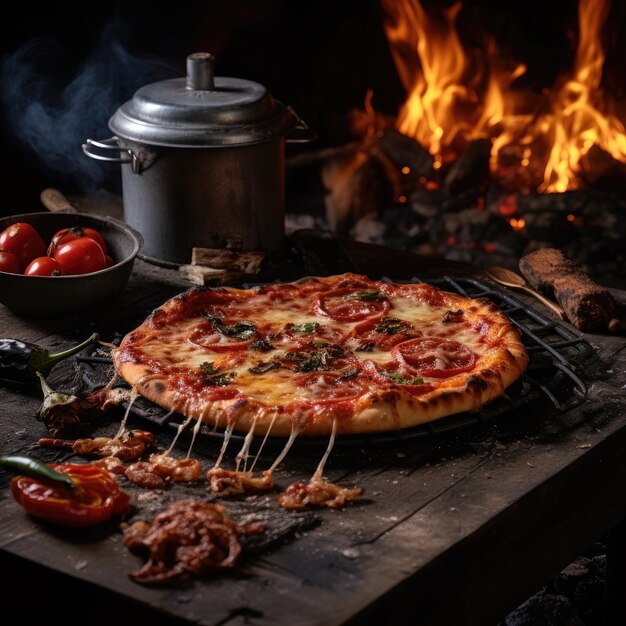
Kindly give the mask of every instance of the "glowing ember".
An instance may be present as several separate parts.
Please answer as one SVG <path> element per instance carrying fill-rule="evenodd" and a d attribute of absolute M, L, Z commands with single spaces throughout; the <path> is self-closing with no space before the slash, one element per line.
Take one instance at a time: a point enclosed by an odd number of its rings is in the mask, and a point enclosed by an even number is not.
<path fill-rule="evenodd" d="M 440 169 L 456 157 L 472 139 L 489 137 L 492 141 L 490 166 L 494 174 L 503 175 L 510 170 L 511 153 L 525 179 L 540 191 L 559 192 L 578 187 L 582 157 L 595 145 L 622 163 L 626 163 L 626 130 L 621 120 L 613 113 L 615 103 L 602 91 L 601 82 L 604 55 L 601 40 L 601 29 L 608 15 L 609 0 L 580 0 L 578 9 L 579 31 L 577 50 L 571 69 L 558 79 L 554 88 L 532 98 L 512 88 L 513 84 L 527 69 L 521 64 L 505 68 L 494 42 L 490 41 L 483 59 L 484 69 L 476 66 L 464 49 L 454 23 L 462 6 L 460 2 L 446 8 L 426 12 L 418 0 L 383 0 L 386 17 L 385 27 L 398 73 L 408 95 L 397 119 L 397 127 L 403 133 L 416 138 L 435 158 L 434 169 Z M 506 166 L 502 155 L 507 148 Z"/>
<path fill-rule="evenodd" d="M 525 219 L 521 219 L 511 218 L 509 222 L 512 228 L 517 231 L 521 231 L 526 225 Z"/>

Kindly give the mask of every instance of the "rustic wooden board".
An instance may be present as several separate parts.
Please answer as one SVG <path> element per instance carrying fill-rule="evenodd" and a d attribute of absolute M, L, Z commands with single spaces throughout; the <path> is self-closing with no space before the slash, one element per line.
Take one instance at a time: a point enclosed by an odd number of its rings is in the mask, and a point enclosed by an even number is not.
<path fill-rule="evenodd" d="M 329 478 L 364 486 L 366 501 L 340 511 L 321 511 L 318 524 L 266 551 L 250 554 L 235 573 L 190 582 L 181 588 L 155 589 L 134 584 L 126 575 L 140 564 L 122 545 L 116 524 L 89 531 L 54 530 L 27 517 L 8 495 L 6 474 L 0 477 L 0 561 L 18 575 L 7 583 L 5 598 L 20 590 L 25 577 L 40 591 L 31 616 L 63 616 L 65 624 L 86 623 L 78 605 L 91 605 L 89 624 L 158 619 L 160 624 L 365 624 L 369 623 L 492 624 L 626 516 L 626 414 L 622 397 L 626 376 L 626 341 L 619 337 L 592 337 L 599 356 L 586 375 L 591 382 L 589 402 L 558 418 L 546 407 L 426 439 L 336 448 L 326 469 Z M 23 320 L 0 308 L 0 320 L 5 334 L 42 342 L 45 346 L 65 345 L 95 329 L 106 339 L 133 326 L 135 320 L 185 286 L 173 272 L 139 264 L 130 286 L 119 299 L 89 314 L 69 320 Z M 44 460 L 67 458 L 68 454 L 35 448 L 34 443 L 44 429 L 33 417 L 40 402 L 36 394 L 0 387 L 0 453 L 34 453 Z M 290 453 L 277 475 L 279 485 L 310 476 L 324 449 L 300 444 Z M 219 442 L 205 437 L 195 450 L 208 468 L 218 454 Z M 60 579 L 71 590 L 72 610 L 54 594 Z M 414 259 L 400 264 L 407 275 L 429 271 Z M 192 493 L 207 494 L 205 485 L 169 491 L 175 498 Z M 273 493 L 246 504 L 277 509 Z M 275 451 L 266 449 L 260 467 L 268 466 Z M 158 434 L 162 446 L 171 439 L 171 429 Z M 232 460 L 238 446 L 232 446 L 226 456 Z M 101 430 L 114 429 L 116 424 L 105 424 Z M 179 446 L 186 451 L 187 438 Z"/>

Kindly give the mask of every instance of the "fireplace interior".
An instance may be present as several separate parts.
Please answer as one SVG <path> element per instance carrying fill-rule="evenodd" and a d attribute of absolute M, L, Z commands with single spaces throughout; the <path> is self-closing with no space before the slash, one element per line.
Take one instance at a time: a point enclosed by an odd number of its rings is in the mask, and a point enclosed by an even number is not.
<path fill-rule="evenodd" d="M 187 4 L 184 19 L 173 20 L 166 6 L 148 12 L 136 5 L 101 3 L 72 15 L 49 8 L 20 20 L 2 38 L 3 153 L 12 155 L 3 165 L 4 215 L 39 209 L 38 191 L 52 185 L 75 197 L 119 196 L 119 171 L 88 162 L 79 149 L 86 136 L 106 136 L 108 116 L 142 84 L 184 73 L 180 60 L 193 50 L 206 49 L 216 54 L 218 74 L 249 78 L 265 84 L 279 100 L 290 103 L 319 134 L 316 144 L 289 148 L 287 159 L 287 230 L 315 226 L 350 238 L 483 266 L 499 264 L 515 268 L 520 257 L 540 247 L 558 247 L 608 286 L 624 286 L 626 175 L 625 87 L 621 79 L 626 44 L 620 33 L 625 23 L 624 4 L 607 0 L 511 1 L 504 5 L 486 0 L 446 1 L 400 0 L 294 3 L 278 0 L 261 3 L 240 0 Z"/>

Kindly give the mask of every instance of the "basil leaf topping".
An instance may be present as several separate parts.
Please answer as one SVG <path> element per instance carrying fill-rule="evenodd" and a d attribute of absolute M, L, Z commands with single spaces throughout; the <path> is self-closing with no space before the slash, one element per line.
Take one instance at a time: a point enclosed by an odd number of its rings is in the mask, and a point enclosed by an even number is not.
<path fill-rule="evenodd" d="M 311 350 L 286 352 L 284 358 L 288 361 L 295 361 L 295 371 L 302 372 L 324 371 L 332 369 L 332 361 L 334 358 L 344 356 L 347 352 L 345 348 L 336 344 L 324 344 Z"/>
<path fill-rule="evenodd" d="M 397 334 L 401 332 L 406 332 L 412 330 L 412 326 L 410 322 L 396 318 L 384 318 L 375 326 L 375 330 L 378 332 L 391 335 Z"/>
<path fill-rule="evenodd" d="M 255 324 L 243 321 L 230 325 L 225 324 L 222 320 L 217 317 L 210 315 L 205 315 L 206 319 L 212 322 L 216 331 L 226 336 L 244 340 L 249 339 L 257 335 L 257 330 Z"/>
<path fill-rule="evenodd" d="M 352 369 L 347 371 L 340 375 L 337 379 L 337 381 L 341 381 L 346 380 L 353 377 L 357 375 L 358 371 L 357 369 Z"/>
<path fill-rule="evenodd" d="M 319 327 L 319 323 L 315 322 L 307 322 L 300 324 L 288 323 L 285 328 L 289 331 L 303 333 L 312 333 L 316 331 Z"/>
<path fill-rule="evenodd" d="M 272 361 L 264 362 L 259 362 L 254 366 L 249 368 L 248 371 L 253 374 L 261 374 L 272 370 L 281 367 L 281 363 L 277 360 Z"/>
<path fill-rule="evenodd" d="M 211 375 L 215 374 L 219 372 L 219 369 L 214 366 L 213 362 L 204 361 L 201 365 L 202 372 L 206 375 Z"/>
<path fill-rule="evenodd" d="M 375 342 L 367 342 L 358 346 L 355 350 L 355 351 L 360 352 L 372 352 L 376 345 Z"/>
<path fill-rule="evenodd" d="M 442 319 L 442 323 L 458 322 L 462 321 L 463 315 L 463 310 L 460 309 L 455 311 L 449 310 L 445 313 Z"/>
<path fill-rule="evenodd" d="M 209 386 L 226 386 L 232 382 L 236 376 L 236 372 L 230 372 L 220 373 L 219 368 L 216 368 L 212 362 L 204 361 L 200 367 L 204 376 L 204 382 Z"/>
<path fill-rule="evenodd" d="M 397 372 L 382 372 L 384 376 L 394 383 L 404 385 L 416 385 L 423 384 L 424 380 L 421 378 L 416 378 L 412 380 L 407 378 L 403 376 Z"/>
<path fill-rule="evenodd" d="M 250 349 L 259 351 L 263 352 L 267 352 L 275 350 L 275 347 L 266 340 L 264 339 L 252 343 L 249 347 Z"/>
<path fill-rule="evenodd" d="M 378 290 L 364 290 L 345 296 L 346 299 L 354 299 L 362 301 L 374 301 L 378 302 L 387 300 L 386 296 Z"/>

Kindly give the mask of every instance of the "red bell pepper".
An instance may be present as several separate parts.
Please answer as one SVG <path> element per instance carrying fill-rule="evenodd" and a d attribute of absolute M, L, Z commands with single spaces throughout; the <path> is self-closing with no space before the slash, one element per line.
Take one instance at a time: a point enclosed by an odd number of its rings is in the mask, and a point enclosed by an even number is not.
<path fill-rule="evenodd" d="M 85 527 L 99 524 L 117 515 L 122 515 L 128 510 L 130 502 L 129 496 L 121 490 L 114 477 L 105 470 L 91 465 L 67 464 L 56 464 L 49 467 L 70 477 L 73 484 L 73 488 L 45 478 L 21 475 L 13 477 L 11 484 L 12 496 L 29 513 L 38 518 L 60 525 L 74 527 Z"/>

